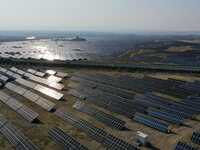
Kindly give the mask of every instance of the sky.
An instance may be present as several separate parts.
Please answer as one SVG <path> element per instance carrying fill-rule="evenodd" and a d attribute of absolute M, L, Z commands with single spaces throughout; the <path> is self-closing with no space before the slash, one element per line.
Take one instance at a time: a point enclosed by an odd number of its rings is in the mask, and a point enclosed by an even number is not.
<path fill-rule="evenodd" d="M 200 0 L 0 0 L 0 30 L 60 30 L 96 31 L 109 31 L 124 32 L 147 31 L 200 31 Z"/>

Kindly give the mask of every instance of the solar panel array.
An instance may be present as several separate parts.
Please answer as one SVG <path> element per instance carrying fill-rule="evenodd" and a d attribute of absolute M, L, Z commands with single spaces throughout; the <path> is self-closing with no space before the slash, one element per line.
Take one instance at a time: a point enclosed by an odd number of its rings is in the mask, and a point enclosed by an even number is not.
<path fill-rule="evenodd" d="M 159 107 L 160 108 L 169 110 L 170 109 L 174 111 L 176 111 L 182 114 L 182 116 L 188 117 L 192 117 L 191 116 L 199 113 L 199 110 L 197 108 L 189 106 L 190 105 L 184 104 L 186 103 L 172 101 L 168 99 L 161 97 L 151 93 L 145 93 L 147 94 L 140 96 L 142 95 L 137 95 L 135 96 L 135 100 L 136 100 L 143 103 L 144 104 L 155 107 Z"/>
<path fill-rule="evenodd" d="M 109 149 L 114 150 L 128 150 L 128 149 L 132 150 L 137 149 L 135 146 L 128 143 L 124 141 L 113 136 L 101 129 L 96 127 L 90 123 L 86 121 L 73 116 L 65 111 L 64 110 L 63 108 L 59 108 L 55 113 L 57 116 L 61 118 L 65 121 L 69 123 L 75 127 L 81 130 L 87 134 L 89 136 L 95 140 L 101 143 Z"/>
<path fill-rule="evenodd" d="M 182 142 L 178 142 L 174 150 L 200 150 L 197 148 L 195 148 L 188 144 Z"/>
<path fill-rule="evenodd" d="M 61 93 L 56 91 L 43 86 L 38 84 L 37 86 L 36 84 L 36 87 L 34 89 L 42 93 L 47 95 L 48 96 L 53 98 L 57 100 L 61 100 L 64 96 L 65 95 Z"/>
<path fill-rule="evenodd" d="M 5 93 L 1 91 L 0 92 L 0 101 L 2 102 L 8 106 L 13 110 L 15 111 L 25 119 L 30 122 L 32 122 L 37 119 L 37 118 L 39 115 L 39 114 L 35 112 L 18 101 L 12 97 L 11 97 Z"/>
<path fill-rule="evenodd" d="M 78 87 L 69 91 L 69 95 L 70 94 L 74 96 L 82 96 L 77 98 L 79 98 L 83 97 L 84 98 L 88 101 L 94 104 L 107 109 L 114 112 L 124 115 L 130 118 L 132 118 L 134 115 L 136 111 L 136 106 L 137 108 L 138 109 L 143 110 L 143 106 L 141 105 L 136 105 L 134 101 L 132 100 L 128 100 L 124 98 L 114 95 L 108 92 L 103 92 L 97 89 L 94 89 L 88 88 L 84 86 Z"/>
<path fill-rule="evenodd" d="M 168 122 L 180 125 L 183 124 L 184 120 L 184 118 L 177 114 L 173 114 L 172 112 L 168 112 L 164 110 L 161 110 L 153 108 L 149 108 L 148 111 L 148 115 L 149 115 L 162 120 L 168 121 Z"/>
<path fill-rule="evenodd" d="M 64 85 L 60 83 L 58 83 L 54 81 L 48 80 L 50 79 L 46 79 L 39 77 L 38 77 L 29 73 L 26 73 L 24 76 L 29 78 L 30 80 L 40 83 L 44 84 L 50 87 L 54 88 L 58 90 L 62 90 L 64 87 Z"/>
<path fill-rule="evenodd" d="M 153 128 L 158 130 L 162 132 L 168 133 L 170 132 L 169 128 L 169 124 L 160 120 L 154 118 L 143 114 L 137 113 L 136 113 L 134 117 L 134 120 L 138 122 Z"/>
<path fill-rule="evenodd" d="M 36 76 L 30 73 L 25 72 L 15 67 L 13 67 L 9 69 L 17 73 L 19 72 L 23 72 L 23 74 L 20 74 L 28 78 L 33 81 L 44 84 L 50 87 L 54 88 L 58 90 L 62 90 L 64 87 L 64 85 L 59 83 L 57 83 L 57 77 L 55 77 L 55 79 L 56 81 L 52 80 L 54 79 L 47 79 Z"/>
<path fill-rule="evenodd" d="M 27 73 L 28 72 L 32 74 L 40 77 L 44 77 L 46 74 L 42 72 L 36 71 L 38 70 L 31 69 L 27 69 Z"/>
<path fill-rule="evenodd" d="M 140 97 L 141 98 L 136 97 L 135 100 L 136 100 L 140 103 L 147 107 L 147 108 L 150 107 L 156 108 L 156 112 L 155 110 L 147 111 L 149 114 L 150 115 L 155 117 L 166 121 L 172 123 L 179 124 L 183 124 L 184 119 L 191 117 L 193 114 L 192 112 L 188 112 L 188 110 L 187 109 L 183 109 L 181 105 L 176 105 L 168 104 L 164 103 L 169 101 L 159 101 L 155 99 L 146 98 L 145 96 L 142 96 L 142 98 Z M 145 97 L 145 101 L 144 99 Z"/>
<path fill-rule="evenodd" d="M 66 133 L 62 130 L 59 128 L 55 127 L 51 129 L 50 129 L 48 133 L 49 137 L 53 140 L 60 145 L 62 145 L 62 147 L 66 150 L 87 150 L 87 148 L 86 147 L 82 145 L 78 142 L 71 136 Z"/>
<path fill-rule="evenodd" d="M 191 139 L 193 143 L 198 144 L 200 145 L 200 132 L 193 132 Z"/>
<path fill-rule="evenodd" d="M 74 104 L 74 106 L 73 107 L 78 110 L 82 112 L 86 113 L 92 116 L 99 121 L 113 128 L 119 129 L 120 130 L 125 129 L 125 122 L 117 118 L 112 115 L 99 110 L 90 106 L 88 106 L 84 104 L 82 103 L 84 102 L 78 101 Z"/>
<path fill-rule="evenodd" d="M 117 88 L 109 85 L 101 84 L 103 83 L 98 83 L 94 81 L 82 79 L 82 78 L 74 76 L 73 75 L 70 79 L 73 81 L 77 82 L 75 83 L 77 84 L 86 85 L 84 86 L 89 87 L 95 89 L 100 89 L 100 90 L 114 94 L 124 98 L 131 99 L 133 99 L 134 93 L 123 89 Z M 67 85 L 71 88 L 75 88 L 76 87 L 70 84 L 74 83 L 75 82 L 71 82 Z"/>
<path fill-rule="evenodd" d="M 190 97 L 185 99 L 181 101 L 173 101 L 167 98 L 162 97 L 152 93 L 155 90 L 163 87 L 165 89 L 171 88 L 173 85 L 173 90 L 178 88 L 181 84 L 186 84 L 186 82 L 177 81 L 171 80 L 162 80 L 150 77 L 146 77 L 142 79 L 136 79 L 132 77 L 126 76 L 115 77 L 101 74 L 84 74 L 78 73 L 71 77 L 71 81 L 68 86 L 70 87 L 69 94 L 73 95 L 81 100 L 85 100 L 99 106 L 116 113 L 121 114 L 129 118 L 133 118 L 136 112 L 144 114 L 150 118 L 161 121 L 167 122 L 167 124 L 173 124 L 184 125 L 185 119 L 191 118 L 196 115 L 200 114 L 200 98 L 196 97 L 194 101 Z M 181 90 L 175 90 L 173 95 L 177 95 L 181 94 Z M 134 91 L 141 94 L 131 93 Z M 186 91 L 186 95 L 190 94 Z M 156 90 L 158 91 L 163 92 L 160 90 Z M 144 80 L 145 82 L 141 81 Z"/>
<path fill-rule="evenodd" d="M 58 100 L 62 99 L 64 95 L 61 93 L 54 90 L 41 85 L 36 83 L 34 83 L 30 81 L 24 80 L 26 79 L 19 78 L 15 80 L 17 81 L 16 82 L 22 85 L 30 88 L 35 90 L 39 92 L 55 99 Z"/>
<path fill-rule="evenodd" d="M 16 85 L 12 83 L 7 83 L 5 86 L 5 87 L 14 92 L 19 94 L 20 95 L 25 97 L 31 101 L 35 103 L 44 109 L 48 111 L 50 111 L 54 109 L 55 107 L 55 103 L 52 102 L 36 94 L 31 91 L 21 87 L 21 86 Z"/>
<path fill-rule="evenodd" d="M 6 119 L 2 116 L 0 116 L 0 132 L 9 142 L 16 150 L 38 150 L 40 149 L 36 147 L 38 146 L 36 146 L 22 133 L 13 125 Z"/>
<path fill-rule="evenodd" d="M 176 96 L 182 98 L 194 93 L 192 93 L 186 90 L 184 90 L 184 93 L 174 82 L 173 84 L 170 82 L 166 80 L 157 79 L 149 77 L 139 78 L 135 78 L 126 76 L 116 77 L 112 77 L 107 75 L 99 74 L 82 74 L 76 73 L 78 74 L 74 74 L 74 76 L 87 80 L 94 81 L 98 83 L 103 83 L 103 84 L 112 86 L 123 89 L 130 90 L 137 92 L 142 93 L 149 91 L 149 92 L 154 91 L 155 91 Z"/>

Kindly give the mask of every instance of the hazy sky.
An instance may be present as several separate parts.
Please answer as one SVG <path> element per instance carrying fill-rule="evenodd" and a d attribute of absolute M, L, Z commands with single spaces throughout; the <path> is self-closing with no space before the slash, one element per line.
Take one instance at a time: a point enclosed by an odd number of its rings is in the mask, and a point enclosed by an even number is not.
<path fill-rule="evenodd" d="M 144 30 L 167 31 L 200 31 L 200 0 L 0 0 L 0 30 L 81 30 L 104 31 L 129 31 Z"/>

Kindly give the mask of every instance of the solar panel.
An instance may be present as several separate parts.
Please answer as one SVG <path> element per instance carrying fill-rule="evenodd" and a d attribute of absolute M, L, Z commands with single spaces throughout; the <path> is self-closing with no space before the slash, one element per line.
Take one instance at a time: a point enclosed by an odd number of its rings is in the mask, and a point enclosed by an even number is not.
<path fill-rule="evenodd" d="M 45 73 L 37 71 L 38 70 L 31 69 L 26 70 L 30 73 L 40 77 L 44 77 L 45 75 Z"/>
<path fill-rule="evenodd" d="M 31 73 L 31 74 L 35 74 L 37 71 L 33 69 L 28 69 L 27 71 Z"/>
<path fill-rule="evenodd" d="M 42 78 L 32 75 L 28 77 L 30 78 L 29 79 L 33 81 L 47 85 L 58 90 L 62 90 L 64 87 L 64 85 L 53 81 L 48 81 L 50 80 Z"/>
<path fill-rule="evenodd" d="M 153 107 L 162 109 L 174 112 L 177 114 L 178 113 L 185 117 L 186 118 L 188 118 L 192 116 L 193 114 L 193 112 L 186 110 L 188 109 L 183 109 L 182 107 L 173 105 L 169 105 L 169 102 L 167 101 L 162 101 L 161 99 L 161 101 L 155 98 L 152 98 L 154 99 L 141 95 L 143 96 L 136 95 L 134 99 L 136 102 L 137 100 L 139 104 L 140 103 L 146 106 L 147 107 Z"/>
<path fill-rule="evenodd" d="M 138 122 L 153 128 L 166 133 L 169 133 L 170 131 L 168 128 L 169 125 L 166 123 L 154 118 L 140 113 L 136 113 L 134 117 L 134 120 Z"/>
<path fill-rule="evenodd" d="M 1 91 L 0 92 L 0 100 L 4 103 L 6 103 L 10 97 L 10 96 Z"/>
<path fill-rule="evenodd" d="M 46 79 L 51 82 L 59 82 L 63 79 L 58 77 L 57 77 L 53 75 L 50 76 Z"/>
<path fill-rule="evenodd" d="M 74 76 L 69 79 L 76 82 L 79 82 L 79 84 L 89 86 L 87 87 L 96 88 L 106 92 L 110 92 L 111 93 L 119 96 L 125 98 L 129 99 L 133 99 L 134 95 L 135 94 L 131 92 L 126 90 L 117 88 L 112 86 L 99 83 L 93 81 L 85 80 L 85 79 Z M 72 82 L 71 81 L 69 85 L 68 83 L 68 87 L 69 87 L 74 88 L 72 87 L 71 87 L 71 83 L 74 83 Z"/>
<path fill-rule="evenodd" d="M 6 82 L 10 79 L 8 77 L 1 74 L 0 75 L 0 80 L 4 82 Z"/>
<path fill-rule="evenodd" d="M 19 95 L 23 95 L 27 90 L 23 88 L 12 83 L 7 83 L 5 86 L 5 87 L 14 92 L 18 93 Z"/>
<path fill-rule="evenodd" d="M 30 81 L 24 80 L 26 79 L 19 78 L 15 80 L 17 81 L 16 82 L 30 88 L 34 89 L 35 88 L 37 84 Z"/>
<path fill-rule="evenodd" d="M 40 97 L 36 102 L 36 104 L 37 104 L 46 110 L 49 111 L 53 110 L 55 106 L 55 104 L 48 100 L 44 98 Z"/>
<path fill-rule="evenodd" d="M 57 143 L 63 146 L 63 148 L 67 150 L 67 149 L 74 150 L 87 150 L 87 148 L 86 147 L 82 145 L 78 142 L 71 136 L 69 135 L 59 128 L 55 127 L 55 128 L 50 129 L 48 133 L 49 137 L 55 141 Z"/>
<path fill-rule="evenodd" d="M 28 78 L 29 78 L 33 76 L 35 76 L 30 73 L 27 73 L 27 72 L 23 75 Z"/>
<path fill-rule="evenodd" d="M 62 90 L 64 87 L 64 85 L 59 83 L 53 82 L 48 83 L 48 86 L 51 87 L 52 87 L 58 90 Z"/>
<path fill-rule="evenodd" d="M 37 101 L 40 97 L 40 96 L 28 90 L 27 90 L 23 96 L 32 101 L 33 102 Z"/>
<path fill-rule="evenodd" d="M 24 105 L 19 109 L 16 111 L 25 119 L 30 122 L 32 122 L 37 119 L 37 117 L 40 115 Z"/>
<path fill-rule="evenodd" d="M 54 88 L 58 90 L 62 90 L 64 87 L 64 85 L 59 83 L 56 82 L 58 81 L 53 81 L 39 77 L 29 73 L 22 71 L 23 72 L 25 73 L 23 74 L 24 76 L 29 78 L 30 80 L 40 83 L 47 85 Z M 18 69 L 18 71 L 21 71 L 21 70 Z"/>
<path fill-rule="evenodd" d="M 25 97 L 33 102 L 37 104 L 41 107 L 48 111 L 51 111 L 55 106 L 55 104 L 50 101 L 45 99 L 46 98 L 43 98 L 36 94 L 28 90 L 16 85 L 11 83 L 7 83 L 6 86 L 6 87 L 12 91 L 17 93 L 20 94 L 20 95 Z"/>
<path fill-rule="evenodd" d="M 25 74 L 25 72 L 21 70 L 18 69 L 17 72 L 18 74 L 23 75 Z"/>
<path fill-rule="evenodd" d="M 17 72 L 18 69 L 15 67 L 11 67 L 10 70 L 14 72 Z"/>
<path fill-rule="evenodd" d="M 33 89 L 44 94 L 53 98 L 57 100 L 58 100 L 62 99 L 64 95 L 63 94 L 58 92 L 54 90 L 43 86 L 32 82 L 30 81 L 28 81 L 24 79 L 19 78 L 21 79 L 17 79 L 16 82 L 20 84 Z"/>
<path fill-rule="evenodd" d="M 191 139 L 192 142 L 196 144 L 200 145 L 200 132 L 193 132 Z"/>
<path fill-rule="evenodd" d="M 3 117 L 4 116 L 0 114 L 0 128 L 4 126 L 8 121 L 7 119 Z"/>
<path fill-rule="evenodd" d="M 9 99 L 6 103 L 9 107 L 16 111 L 22 107 L 24 105 L 13 98 L 9 98 Z"/>
<path fill-rule="evenodd" d="M 200 150 L 197 148 L 195 148 L 188 144 L 182 142 L 178 142 L 174 150 Z"/>
<path fill-rule="evenodd" d="M 186 104 L 182 102 L 178 102 L 172 101 L 168 99 L 166 99 L 162 97 L 155 95 L 151 93 L 146 93 L 145 95 L 148 99 L 149 101 L 151 98 L 151 101 L 155 101 L 160 102 L 164 104 L 169 105 L 169 107 L 175 108 L 183 111 L 186 112 L 193 114 L 198 113 L 199 111 L 199 109 L 194 107 L 190 107 L 192 106 Z"/>
<path fill-rule="evenodd" d="M 122 140 L 111 135 L 108 135 L 103 142 L 104 145 L 107 145 L 108 149 L 111 150 L 123 150 L 121 149 L 126 150 L 132 150 L 136 149 L 135 146 L 131 145 L 132 144 L 127 143 Z"/>
<path fill-rule="evenodd" d="M 40 77 L 44 77 L 46 74 L 42 72 L 36 72 L 35 75 Z"/>
<path fill-rule="evenodd" d="M 58 100 L 62 99 L 64 95 L 63 94 L 56 91 L 48 88 L 40 85 L 39 84 L 37 85 L 36 86 L 34 89 L 44 94 L 57 100 Z"/>
<path fill-rule="evenodd" d="M 7 71 L 6 74 L 8 74 L 8 75 L 13 77 L 13 75 L 14 73 L 10 71 Z"/>
<path fill-rule="evenodd" d="M 7 94 L 1 91 L 0 92 L 0 101 L 1 101 L 12 109 L 18 113 L 25 119 L 31 122 L 32 122 L 40 115 L 38 114 L 18 101 L 12 97 L 8 96 Z"/>
<path fill-rule="evenodd" d="M 179 124 L 179 125 L 183 124 L 184 118 L 179 115 L 174 114 L 171 112 L 169 112 L 157 109 L 151 108 L 149 108 L 147 112 L 148 112 L 149 115 L 155 117 L 159 119 L 164 120 L 171 123 Z"/>
<path fill-rule="evenodd" d="M 17 79 L 23 77 L 17 74 L 13 74 L 13 77 Z"/>
<path fill-rule="evenodd" d="M 18 74 L 14 73 L 10 71 L 4 72 L 7 73 L 5 74 L 11 77 L 16 79 L 17 78 L 21 78 L 22 76 Z"/>
<path fill-rule="evenodd" d="M 103 144 L 109 149 L 111 148 L 117 150 L 115 149 L 123 150 L 127 150 L 127 147 L 131 149 L 131 150 L 138 149 L 133 145 L 129 144 L 126 142 L 113 136 L 109 134 L 105 131 L 101 129 L 96 127 L 92 124 L 86 121 L 79 118 L 75 117 L 71 114 L 68 113 L 62 108 L 58 109 L 57 109 L 55 113 L 57 116 L 61 118 L 65 121 L 71 124 L 75 127 L 78 128 L 84 132 L 89 136 L 95 140 Z M 111 142 L 104 142 L 109 140 L 112 141 L 112 147 L 110 143 Z"/>
<path fill-rule="evenodd" d="M 68 93 L 68 94 L 72 94 L 71 95 L 80 99 L 81 99 L 85 100 L 86 98 L 87 97 L 83 94 L 82 94 L 75 90 L 71 89 L 70 89 Z"/>
<path fill-rule="evenodd" d="M 28 138 L 23 135 L 23 133 L 19 130 L 12 124 L 8 121 L 1 115 L 0 118 L 0 132 L 9 142 L 16 150 L 39 150 L 38 147 L 33 144 Z"/>
<path fill-rule="evenodd" d="M 1 72 L 6 73 L 8 70 L 4 68 L 1 67 L 0 70 Z"/>
<path fill-rule="evenodd" d="M 65 78 L 69 76 L 68 73 L 61 72 L 57 72 L 56 75 L 57 76 L 63 78 Z"/>
<path fill-rule="evenodd" d="M 125 128 L 125 122 L 117 118 L 112 115 L 106 113 L 90 106 L 85 105 L 85 104 L 80 101 L 78 101 L 72 106 L 75 108 L 80 111 L 88 114 L 92 116 L 98 120 L 99 121 L 111 127 L 121 130 Z"/>
<path fill-rule="evenodd" d="M 55 75 L 56 73 L 56 71 L 52 70 L 47 70 L 46 73 L 51 75 Z"/>
<path fill-rule="evenodd" d="M 80 96 L 87 98 L 86 99 L 86 100 L 91 102 L 98 106 L 103 107 L 113 112 L 124 115 L 130 118 L 132 118 L 134 116 L 136 109 L 135 110 L 136 105 L 132 102 L 128 101 L 129 102 L 126 102 L 121 98 L 114 96 L 111 95 L 107 93 L 97 92 L 94 91 L 86 88 L 76 89 L 76 92 L 74 93 L 73 90 L 71 94 L 75 94 L 77 94 L 73 96 Z M 77 97 L 79 98 L 81 97 Z M 71 93 L 71 90 L 70 91 Z"/>

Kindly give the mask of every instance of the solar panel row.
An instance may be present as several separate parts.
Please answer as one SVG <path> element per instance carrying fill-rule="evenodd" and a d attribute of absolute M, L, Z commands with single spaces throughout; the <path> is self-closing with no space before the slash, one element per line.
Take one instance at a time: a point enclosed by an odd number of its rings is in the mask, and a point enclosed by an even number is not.
<path fill-rule="evenodd" d="M 68 113 L 62 108 L 59 108 L 55 113 L 57 116 L 61 118 L 65 121 L 69 123 L 78 128 L 84 132 L 92 138 L 97 141 L 105 145 L 108 149 L 115 150 L 132 150 L 137 149 L 135 146 L 128 143 L 122 140 L 115 137 L 114 137 L 103 130 L 94 126 L 90 123 L 86 121 L 79 118 L 75 117 L 72 115 Z M 108 141 L 110 142 L 107 142 Z"/>
<path fill-rule="evenodd" d="M 157 96 L 157 95 L 150 93 L 148 93 L 144 95 L 146 96 L 146 97 L 152 100 L 157 100 L 155 101 L 162 102 L 164 104 L 171 105 L 171 107 L 178 107 L 186 112 L 193 114 L 198 114 L 200 112 L 199 108 L 195 107 L 197 106 L 192 106 L 188 104 L 186 104 L 183 102 L 182 101 L 180 102 L 170 101 L 172 100 L 164 98 L 160 96 Z"/>
<path fill-rule="evenodd" d="M 54 88 L 58 90 L 62 90 L 64 87 L 64 85 L 60 83 L 55 82 L 50 80 L 35 76 L 29 73 L 26 73 L 24 76 L 29 78 L 30 80 L 40 83 L 44 84 L 50 87 Z"/>
<path fill-rule="evenodd" d="M 55 127 L 51 129 L 50 129 L 48 133 L 49 137 L 57 143 L 61 145 L 62 145 L 62 147 L 66 150 L 87 150 L 87 148 L 86 147 L 82 145 L 78 142 L 71 136 L 66 133 L 62 130 L 59 128 Z"/>
<path fill-rule="evenodd" d="M 56 71 L 52 70 L 46 70 L 46 73 L 50 75 L 55 75 L 56 73 Z"/>
<path fill-rule="evenodd" d="M 0 92 L 0 101 L 2 102 L 8 106 L 15 111 L 25 119 L 30 122 L 32 122 L 37 119 L 37 118 L 39 115 L 39 114 L 35 112 L 21 103 L 19 102 L 15 99 L 11 97 L 5 93 L 1 91 Z"/>
<path fill-rule="evenodd" d="M 105 92 L 108 92 L 119 96 L 125 98 L 129 99 L 133 99 L 134 95 L 135 94 L 131 92 L 126 90 L 117 88 L 112 86 L 99 83 L 93 81 L 85 80 L 85 79 L 74 76 L 71 78 L 69 78 L 73 81 L 78 82 L 78 84 L 85 85 L 88 87 L 95 88 L 96 88 Z M 70 83 L 68 86 L 70 87 L 71 86 Z M 75 88 L 73 87 L 71 87 L 71 88 Z"/>
<path fill-rule="evenodd" d="M 142 78 L 144 79 L 128 77 L 123 77 L 119 78 L 107 76 L 108 75 L 98 74 L 78 74 L 78 73 L 74 75 L 77 77 L 84 78 L 84 79 L 101 83 L 123 89 L 135 91 L 141 93 L 142 93 L 146 91 L 157 91 L 163 93 L 170 94 L 182 98 L 188 96 L 188 94 L 192 94 L 191 92 L 185 91 L 184 92 L 178 88 L 174 88 L 173 84 L 169 83 L 166 80 L 156 79 L 156 82 L 150 81 L 154 79 L 152 78 L 148 79 Z M 171 84 L 170 85 L 170 86 L 167 85 Z"/>
<path fill-rule="evenodd" d="M 170 111 L 174 113 L 175 114 L 177 114 L 178 112 L 179 115 L 185 117 L 183 118 L 188 118 L 192 117 L 193 113 L 189 111 L 189 113 L 187 109 L 184 109 L 180 106 L 170 105 L 167 103 L 164 102 L 166 101 L 157 101 L 159 100 L 149 98 L 143 95 L 142 96 L 136 95 L 134 100 L 137 101 L 139 102 L 137 103 L 140 103 L 147 107 L 153 107 L 158 108 L 164 110 Z"/>
<path fill-rule="evenodd" d="M 7 72 L 7 69 L 0 67 L 0 71 L 4 73 Z"/>
<path fill-rule="evenodd" d="M 193 132 L 191 139 L 193 143 L 198 144 L 200 145 L 200 132 Z"/>
<path fill-rule="evenodd" d="M 56 83 L 58 82 L 51 79 L 46 79 L 39 77 L 36 76 L 30 73 L 28 73 L 19 69 L 15 67 L 13 67 L 9 69 L 17 73 L 22 72 L 24 73 L 20 75 L 22 75 L 28 78 L 33 81 L 47 85 L 50 87 L 54 88 L 58 90 L 62 90 L 64 87 L 64 85 L 59 83 Z M 55 78 L 57 78 L 56 76 Z"/>
<path fill-rule="evenodd" d="M 0 116 L 0 132 L 9 142 L 15 149 L 20 150 L 38 150 L 40 149 L 36 147 L 38 146 L 36 146 L 24 135 L 13 125 L 7 120 L 2 116 Z"/>
<path fill-rule="evenodd" d="M 58 92 L 54 90 L 43 86 L 39 84 L 34 83 L 30 81 L 24 80 L 26 79 L 19 78 L 15 80 L 17 81 L 16 82 L 22 85 L 30 88 L 35 90 L 39 92 L 55 99 L 58 100 L 62 99 L 64 95 L 63 94 Z"/>
<path fill-rule="evenodd" d="M 44 109 L 48 111 L 50 111 L 54 109 L 55 105 L 55 104 L 48 100 L 32 92 L 31 91 L 21 87 L 21 86 L 16 85 L 12 83 L 7 83 L 5 86 L 5 87 L 14 92 L 19 94 L 20 95 L 25 97 L 33 102 L 37 104 Z"/>
<path fill-rule="evenodd" d="M 90 106 L 85 105 L 83 102 L 79 101 L 78 101 L 72 106 L 76 109 L 80 111 L 88 114 L 92 116 L 98 120 L 99 121 L 111 127 L 121 130 L 125 128 L 125 122 L 115 117 L 114 116 L 99 110 Z"/>
<path fill-rule="evenodd" d="M 69 77 L 68 73 L 61 72 L 57 72 L 56 75 L 57 76 L 63 78 Z"/>
<path fill-rule="evenodd" d="M 180 125 L 183 124 L 184 120 L 184 118 L 180 117 L 180 116 L 166 111 L 153 108 L 149 108 L 148 111 L 148 115 L 152 116 L 159 119 L 164 120 L 168 122 Z"/>
<path fill-rule="evenodd" d="M 6 76 L 9 76 L 9 78 L 14 78 L 15 79 L 20 78 L 23 76 L 21 75 L 20 75 L 11 71 L 8 70 L 4 68 L 0 67 L 0 72 L 4 73 Z"/>
<path fill-rule="evenodd" d="M 4 83 L 8 81 L 10 79 L 8 77 L 1 74 L 0 75 L 0 81 L 2 81 Z"/>
<path fill-rule="evenodd" d="M 43 86 L 38 84 L 38 85 L 35 86 L 37 87 L 33 88 L 38 91 L 51 97 L 57 100 L 61 100 L 64 96 L 65 95 L 56 91 Z"/>
<path fill-rule="evenodd" d="M 195 148 L 188 144 L 182 142 L 178 142 L 174 150 L 200 150 L 197 148 Z"/>
<path fill-rule="evenodd" d="M 42 72 L 36 71 L 38 70 L 31 69 L 27 69 L 27 73 L 28 72 L 35 75 L 40 77 L 44 77 L 46 74 Z"/>
<path fill-rule="evenodd" d="M 96 93 L 90 90 L 91 89 L 84 88 L 85 89 L 81 88 L 82 89 L 74 89 L 69 91 L 69 94 L 71 94 L 76 97 L 80 98 L 82 97 L 86 99 L 88 101 L 94 104 L 107 109 L 113 112 L 124 115 L 130 118 L 132 118 L 134 115 L 135 111 L 135 107 L 140 107 L 138 106 L 137 106 L 133 103 L 124 102 L 119 100 L 118 101 L 119 97 L 113 97 L 110 95 L 106 93 Z"/>
<path fill-rule="evenodd" d="M 54 76 L 55 75 L 50 75 L 47 79 L 52 82 L 56 82 L 57 83 L 61 81 L 62 79 L 62 78 Z"/>
<path fill-rule="evenodd" d="M 168 127 L 170 125 L 165 122 L 162 122 L 162 121 L 146 115 L 140 113 L 136 113 L 134 117 L 134 120 L 138 122 L 153 128 L 158 130 L 162 132 L 169 133 L 170 131 Z"/>

